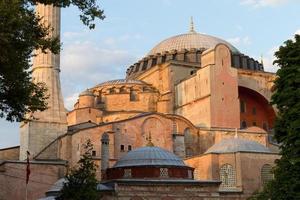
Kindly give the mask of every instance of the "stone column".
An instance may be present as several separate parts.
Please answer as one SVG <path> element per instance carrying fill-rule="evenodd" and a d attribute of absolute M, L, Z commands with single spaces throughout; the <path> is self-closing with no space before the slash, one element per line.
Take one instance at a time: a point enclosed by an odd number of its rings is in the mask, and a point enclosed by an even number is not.
<path fill-rule="evenodd" d="M 24 160 L 26 157 L 26 151 L 29 151 L 33 157 L 40 153 L 42 150 L 59 136 L 67 132 L 66 111 L 64 107 L 63 99 L 61 91 L 60 79 L 59 75 L 60 71 L 60 54 L 55 55 L 49 51 L 44 53 L 39 50 L 35 50 L 36 55 L 33 60 L 33 71 L 32 75 L 34 83 L 43 82 L 48 89 L 47 93 L 49 96 L 47 103 L 48 109 L 42 112 L 36 112 L 32 114 L 35 119 L 26 123 L 22 123 L 20 129 L 20 160 Z M 60 8 L 54 7 L 51 5 L 38 4 L 36 8 L 36 14 L 42 17 L 42 22 L 44 26 L 52 28 L 48 37 L 60 37 Z M 57 148 L 59 147 L 53 147 L 56 151 L 52 151 L 51 155 L 47 155 L 52 159 L 57 157 Z"/>
<path fill-rule="evenodd" d="M 106 170 L 109 166 L 109 137 L 108 133 L 104 133 L 102 136 L 101 141 L 101 179 L 105 179 L 106 178 L 105 174 L 106 176 Z"/>

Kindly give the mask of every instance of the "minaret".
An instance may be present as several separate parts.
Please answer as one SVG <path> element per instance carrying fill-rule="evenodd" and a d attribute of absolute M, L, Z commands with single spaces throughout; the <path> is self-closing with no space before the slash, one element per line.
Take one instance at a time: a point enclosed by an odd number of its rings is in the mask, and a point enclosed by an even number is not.
<path fill-rule="evenodd" d="M 106 179 L 106 171 L 109 166 L 109 137 L 108 133 L 105 132 L 102 136 L 101 141 L 101 178 L 102 180 Z"/>
<path fill-rule="evenodd" d="M 20 129 L 20 160 L 24 160 L 26 157 L 26 151 L 29 151 L 34 158 L 40 151 L 53 141 L 59 136 L 67 132 L 66 111 L 64 107 L 59 76 L 60 70 L 60 54 L 55 55 L 49 51 L 46 53 L 42 53 L 40 49 L 35 52 L 36 55 L 33 61 L 32 77 L 34 82 L 44 82 L 48 90 L 49 99 L 47 101 L 48 109 L 42 112 L 37 112 L 33 113 L 34 119 L 26 123 L 22 123 Z M 52 29 L 48 37 L 59 37 L 60 33 L 60 8 L 49 5 L 38 4 L 36 7 L 36 14 L 42 17 L 42 22 L 45 27 L 50 26 Z M 47 155 L 52 159 L 57 157 L 57 151 L 52 151 L 51 155 Z"/>

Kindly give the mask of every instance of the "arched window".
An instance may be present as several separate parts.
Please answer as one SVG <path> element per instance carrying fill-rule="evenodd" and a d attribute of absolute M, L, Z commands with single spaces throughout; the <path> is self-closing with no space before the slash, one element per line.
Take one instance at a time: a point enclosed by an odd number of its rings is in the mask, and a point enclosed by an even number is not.
<path fill-rule="evenodd" d="M 189 127 L 188 129 L 187 127 L 184 131 L 184 139 L 185 149 L 186 157 L 190 157 L 194 155 L 194 153 L 192 147 L 194 143 L 193 138 L 192 132 L 191 134 Z"/>
<path fill-rule="evenodd" d="M 267 164 L 266 164 L 262 166 L 261 171 L 261 181 L 262 185 L 264 185 L 268 182 L 273 179 L 273 176 L 272 169 L 271 165 Z"/>
<path fill-rule="evenodd" d="M 263 129 L 266 131 L 268 131 L 268 127 L 266 122 L 263 122 Z"/>
<path fill-rule="evenodd" d="M 241 124 L 241 129 L 246 129 L 247 128 L 247 124 L 246 121 L 242 121 Z"/>
<path fill-rule="evenodd" d="M 138 96 L 136 91 L 132 89 L 130 89 L 130 101 L 138 101 Z"/>
<path fill-rule="evenodd" d="M 242 100 L 240 102 L 240 111 L 241 113 L 245 113 L 246 111 L 246 102 Z"/>
<path fill-rule="evenodd" d="M 222 182 L 220 187 L 223 188 L 232 188 L 236 187 L 236 174 L 235 170 L 232 165 L 228 164 L 224 164 L 220 169 L 220 178 L 221 182 Z"/>
<path fill-rule="evenodd" d="M 109 90 L 110 95 L 111 94 L 115 94 L 116 92 L 116 91 L 115 87 L 111 88 Z"/>
<path fill-rule="evenodd" d="M 126 89 L 125 86 L 122 86 L 120 89 L 120 93 L 126 93 Z"/>

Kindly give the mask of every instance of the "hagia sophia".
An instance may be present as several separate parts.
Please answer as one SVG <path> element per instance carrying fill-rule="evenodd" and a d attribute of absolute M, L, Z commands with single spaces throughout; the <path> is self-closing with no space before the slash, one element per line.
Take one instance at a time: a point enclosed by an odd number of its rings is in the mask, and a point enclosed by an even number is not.
<path fill-rule="evenodd" d="M 264 71 L 263 63 L 242 53 L 231 44 L 222 39 L 197 32 L 191 21 L 190 30 L 185 33 L 170 37 L 157 44 L 142 58 L 128 67 L 123 79 L 102 82 L 81 92 L 72 110 L 67 111 L 64 106 L 59 77 L 60 70 L 65 70 L 60 65 L 60 55 L 38 51 L 33 63 L 33 81 L 38 82 L 45 82 L 49 91 L 48 109 L 42 112 L 33 113 L 34 119 L 20 125 L 20 146 L 0 149 L 0 199 L 23 199 L 25 191 L 26 151 L 31 153 L 30 161 L 31 173 L 28 188 L 28 199 L 54 199 L 61 189 L 67 169 L 75 166 L 83 152 L 82 146 L 89 138 L 94 146 L 92 153 L 94 162 L 98 165 L 97 172 L 99 199 L 133 200 L 226 199 L 246 199 L 273 178 L 272 169 L 275 160 L 279 158 L 278 145 L 272 139 L 272 131 L 277 109 L 269 104 L 272 94 L 275 74 Z M 43 17 L 44 23 L 53 26 L 52 36 L 58 36 L 60 32 L 60 9 L 52 6 L 37 5 L 37 13 Z"/>

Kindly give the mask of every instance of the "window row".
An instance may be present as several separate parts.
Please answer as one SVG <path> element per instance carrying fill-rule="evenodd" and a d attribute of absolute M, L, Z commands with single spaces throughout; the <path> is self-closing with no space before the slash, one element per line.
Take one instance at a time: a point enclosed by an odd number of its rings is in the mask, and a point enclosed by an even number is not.
<path fill-rule="evenodd" d="M 123 152 L 125 151 L 125 145 L 120 145 L 120 151 Z M 127 151 L 131 151 L 132 150 L 132 146 L 130 145 L 127 146 Z"/>
<path fill-rule="evenodd" d="M 247 112 L 246 108 L 247 110 L 246 102 L 242 100 L 240 100 L 240 112 L 242 113 L 246 113 Z M 254 115 L 258 114 L 257 113 L 256 107 L 252 107 L 252 114 Z"/>
<path fill-rule="evenodd" d="M 236 186 L 236 171 L 232 165 L 228 164 L 224 164 L 220 169 L 220 179 L 222 183 L 221 183 L 220 187 L 224 189 L 231 188 L 235 188 Z M 272 167 L 268 164 L 266 164 L 262 166 L 260 174 L 261 178 L 261 184 L 263 185 L 273 179 Z M 199 174 L 196 175 L 199 176 Z"/>

